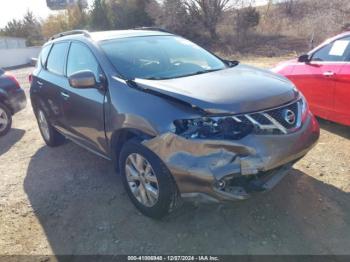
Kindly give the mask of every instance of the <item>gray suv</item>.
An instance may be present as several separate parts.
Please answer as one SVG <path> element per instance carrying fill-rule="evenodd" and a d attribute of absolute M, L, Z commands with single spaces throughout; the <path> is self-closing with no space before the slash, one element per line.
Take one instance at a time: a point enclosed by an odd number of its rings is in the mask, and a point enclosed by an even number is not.
<path fill-rule="evenodd" d="M 98 155 L 112 161 L 121 177 L 128 195 L 133 203 L 143 214 L 155 218 L 163 217 L 175 208 L 180 199 L 187 198 L 214 202 L 246 199 L 254 193 L 269 190 L 287 174 L 289 168 L 314 146 L 319 136 L 319 127 L 302 94 L 285 78 L 267 71 L 240 64 L 236 61 L 226 61 L 185 39 L 167 32 L 154 29 L 97 32 L 91 33 L 82 30 L 62 33 L 53 37 L 44 45 L 36 68 L 33 73 L 30 93 L 32 104 L 42 136 L 48 146 L 58 146 L 68 139 Z"/>

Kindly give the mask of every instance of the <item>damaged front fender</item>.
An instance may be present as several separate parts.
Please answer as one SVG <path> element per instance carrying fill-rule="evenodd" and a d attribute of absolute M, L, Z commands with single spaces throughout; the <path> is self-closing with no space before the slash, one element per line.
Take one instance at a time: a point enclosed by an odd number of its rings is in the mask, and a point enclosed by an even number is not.
<path fill-rule="evenodd" d="M 145 140 L 143 144 L 158 155 L 167 166 L 172 174 L 182 195 L 198 193 L 203 193 L 212 197 L 218 200 L 229 200 L 240 199 L 249 197 L 247 190 L 234 184 L 228 185 L 229 191 L 224 188 L 225 184 L 237 181 L 241 185 L 241 179 L 252 178 L 252 177 L 259 178 L 262 173 L 267 177 L 277 176 L 282 179 L 289 166 L 303 156 L 311 149 L 318 139 L 319 133 L 317 122 L 313 121 L 311 114 L 300 130 L 292 134 L 278 136 L 250 135 L 240 140 L 234 141 L 202 139 L 187 139 L 173 133 L 169 132 L 153 138 L 149 140 Z M 251 186 L 256 186 L 260 190 L 270 189 L 276 182 L 264 181 L 264 185 L 259 179 L 260 186 L 256 180 Z M 276 181 L 281 179 L 273 179 Z"/>
<path fill-rule="evenodd" d="M 178 187 L 181 193 L 205 193 L 211 195 L 213 194 L 213 187 L 217 181 L 227 177 L 241 176 L 242 168 L 241 164 L 246 162 L 241 160 L 242 156 L 251 156 L 257 154 L 254 148 L 245 146 L 240 144 L 228 141 L 206 140 L 189 140 L 172 133 L 167 133 L 150 140 L 144 141 L 144 145 L 157 154 L 167 165 L 174 177 Z M 255 166 L 259 165 L 257 158 L 255 164 Z"/>

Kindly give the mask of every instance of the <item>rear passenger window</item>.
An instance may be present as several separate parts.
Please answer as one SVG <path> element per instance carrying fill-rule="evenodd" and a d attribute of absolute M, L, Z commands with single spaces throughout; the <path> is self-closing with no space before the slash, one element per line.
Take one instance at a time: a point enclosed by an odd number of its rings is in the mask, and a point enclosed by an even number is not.
<path fill-rule="evenodd" d="M 56 74 L 63 75 L 64 73 L 64 69 L 65 59 L 69 43 L 56 43 L 52 48 L 47 61 L 47 70 Z"/>

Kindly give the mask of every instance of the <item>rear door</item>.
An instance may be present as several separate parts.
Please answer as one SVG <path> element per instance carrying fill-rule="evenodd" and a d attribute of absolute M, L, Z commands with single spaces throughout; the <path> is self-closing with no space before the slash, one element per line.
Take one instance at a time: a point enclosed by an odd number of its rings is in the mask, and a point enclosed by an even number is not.
<path fill-rule="evenodd" d="M 335 91 L 337 80 L 342 68 L 346 63 L 347 55 L 349 51 L 348 38 L 342 38 L 327 44 L 314 52 L 311 56 L 311 61 L 308 63 L 298 63 L 294 68 L 290 78 L 303 93 L 306 97 L 310 105 L 311 110 L 317 115 L 327 119 L 331 119 L 333 114 L 335 98 Z"/>
<path fill-rule="evenodd" d="M 63 121 L 62 100 L 62 86 L 64 86 L 66 82 L 66 78 L 64 75 L 67 52 L 68 52 L 69 42 L 59 42 L 47 47 L 42 52 L 41 57 L 48 54 L 48 58 L 43 61 L 42 70 L 35 76 L 33 76 L 32 85 L 36 86 L 32 89 L 33 95 L 41 99 L 38 102 L 47 115 L 51 124 L 53 125 L 62 132 L 65 133 Z"/>
<path fill-rule="evenodd" d="M 103 73 L 99 64 L 96 58 L 87 45 L 80 42 L 75 41 L 71 43 L 68 55 L 67 62 L 67 78 L 78 71 L 89 70 L 94 73 L 96 81 L 98 82 L 96 88 L 90 88 L 78 89 L 70 86 L 68 80 L 65 83 L 63 93 L 64 123 L 69 132 L 69 135 L 77 142 L 100 153 L 105 154 L 107 146 L 105 137 L 104 114 L 104 109 L 105 89 L 99 88 L 101 84 L 99 82 L 100 77 Z"/>

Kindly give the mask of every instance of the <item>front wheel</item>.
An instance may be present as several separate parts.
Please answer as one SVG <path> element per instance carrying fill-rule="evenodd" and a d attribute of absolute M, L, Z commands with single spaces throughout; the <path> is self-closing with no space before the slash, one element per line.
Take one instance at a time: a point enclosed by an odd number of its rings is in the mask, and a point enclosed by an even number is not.
<path fill-rule="evenodd" d="M 177 199 L 177 187 L 169 171 L 161 159 L 141 143 L 137 140 L 129 140 L 124 145 L 120 154 L 119 162 L 122 180 L 125 188 L 129 197 L 138 210 L 145 215 L 157 219 L 164 217 L 174 209 Z"/>
<path fill-rule="evenodd" d="M 56 130 L 54 128 L 49 122 L 45 113 L 40 107 L 36 111 L 36 116 L 40 132 L 46 144 L 51 147 L 55 147 L 60 145 L 64 143 L 65 139 L 66 138 L 62 135 Z"/>
<path fill-rule="evenodd" d="M 0 136 L 3 136 L 7 134 L 11 128 L 12 122 L 12 116 L 10 110 L 2 103 L 0 103 Z"/>

